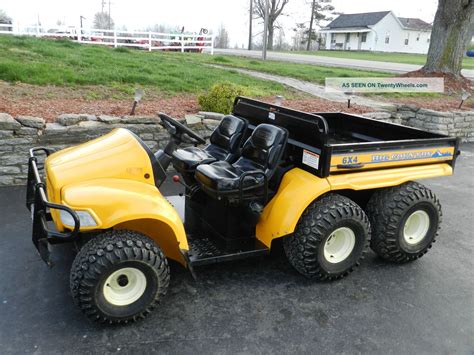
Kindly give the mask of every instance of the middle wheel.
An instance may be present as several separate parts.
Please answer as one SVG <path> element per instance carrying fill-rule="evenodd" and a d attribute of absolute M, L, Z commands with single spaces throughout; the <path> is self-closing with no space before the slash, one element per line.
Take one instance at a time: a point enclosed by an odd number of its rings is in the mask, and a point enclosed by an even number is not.
<path fill-rule="evenodd" d="M 355 202 L 343 196 L 335 194 L 328 194 L 310 204 L 302 215 L 292 235 L 284 239 L 284 249 L 290 263 L 298 271 L 306 277 L 321 280 L 331 280 L 343 277 L 350 273 L 358 265 L 368 245 L 370 238 L 370 226 L 369 221 L 365 213 Z"/>

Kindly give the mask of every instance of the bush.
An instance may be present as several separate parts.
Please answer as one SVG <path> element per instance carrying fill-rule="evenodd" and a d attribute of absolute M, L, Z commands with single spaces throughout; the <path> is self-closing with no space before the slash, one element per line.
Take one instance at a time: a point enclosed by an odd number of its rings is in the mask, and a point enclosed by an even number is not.
<path fill-rule="evenodd" d="M 244 88 L 228 82 L 214 84 L 208 92 L 199 96 L 198 101 L 202 111 L 207 111 L 216 112 L 225 114 L 229 114 L 232 110 L 234 100 L 236 96 L 244 95 Z"/>

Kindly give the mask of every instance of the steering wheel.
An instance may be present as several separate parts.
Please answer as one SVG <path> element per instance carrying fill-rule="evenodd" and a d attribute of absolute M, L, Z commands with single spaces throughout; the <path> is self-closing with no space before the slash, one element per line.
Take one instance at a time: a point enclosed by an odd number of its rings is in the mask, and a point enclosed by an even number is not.
<path fill-rule="evenodd" d="M 205 139 L 200 136 L 184 125 L 178 121 L 163 113 L 159 113 L 159 118 L 160 116 L 162 126 L 172 135 L 181 138 L 181 135 L 184 134 L 186 135 L 197 143 L 202 144 L 206 143 Z"/>

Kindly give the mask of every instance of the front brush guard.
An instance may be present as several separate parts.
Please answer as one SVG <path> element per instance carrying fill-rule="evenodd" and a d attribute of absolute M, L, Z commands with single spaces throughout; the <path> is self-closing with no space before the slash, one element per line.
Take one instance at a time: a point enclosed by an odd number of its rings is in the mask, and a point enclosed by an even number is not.
<path fill-rule="evenodd" d="M 78 234 L 80 227 L 80 221 L 76 212 L 67 206 L 56 204 L 48 201 L 45 190 L 45 185 L 41 180 L 38 165 L 38 160 L 34 153 L 39 151 L 44 152 L 47 156 L 51 154 L 51 151 L 42 147 L 35 147 L 29 151 L 27 191 L 26 198 L 26 206 L 31 213 L 32 221 L 32 241 L 39 253 L 42 259 L 49 267 L 53 266 L 50 256 L 48 245 L 61 242 L 69 241 L 73 241 Z M 71 231 L 67 232 L 60 232 L 51 230 L 48 226 L 48 222 L 52 221 L 50 209 L 55 209 L 64 211 L 70 214 L 74 221 L 74 225 Z"/>

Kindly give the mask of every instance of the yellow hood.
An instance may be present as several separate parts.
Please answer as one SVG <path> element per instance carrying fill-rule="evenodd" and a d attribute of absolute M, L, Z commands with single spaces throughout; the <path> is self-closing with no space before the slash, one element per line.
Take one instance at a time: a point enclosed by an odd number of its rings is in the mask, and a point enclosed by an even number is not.
<path fill-rule="evenodd" d="M 103 178 L 113 178 L 133 180 L 154 185 L 154 177 L 150 158 L 147 152 L 135 135 L 128 130 L 119 128 L 112 131 L 108 134 L 78 146 L 65 149 L 50 155 L 45 162 L 48 196 L 53 202 L 61 203 L 61 189 L 68 185 Z"/>

